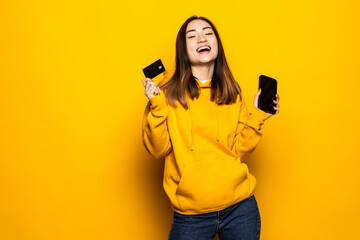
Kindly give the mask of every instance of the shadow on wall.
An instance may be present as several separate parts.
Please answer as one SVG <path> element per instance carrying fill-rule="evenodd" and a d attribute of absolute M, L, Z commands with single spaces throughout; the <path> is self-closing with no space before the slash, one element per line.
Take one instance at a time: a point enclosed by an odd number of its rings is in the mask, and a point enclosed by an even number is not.
<path fill-rule="evenodd" d="M 149 215 L 144 218 L 153 220 L 149 224 L 156 228 L 156 233 L 161 233 L 161 236 L 154 236 L 154 239 L 167 239 L 173 218 L 173 211 L 171 207 L 170 201 L 163 188 L 163 177 L 165 158 L 155 159 L 151 156 L 145 150 L 140 152 L 137 163 L 135 167 L 136 172 L 134 173 L 137 178 L 136 190 L 137 196 L 140 196 L 144 199 L 140 200 L 146 205 L 141 207 L 146 211 L 144 214 Z"/>

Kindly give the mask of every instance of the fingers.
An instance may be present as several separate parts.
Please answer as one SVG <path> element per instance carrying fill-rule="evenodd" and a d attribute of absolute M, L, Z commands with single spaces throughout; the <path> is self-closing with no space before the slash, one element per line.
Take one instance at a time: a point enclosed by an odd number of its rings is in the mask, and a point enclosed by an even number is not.
<path fill-rule="evenodd" d="M 142 82 L 145 88 L 149 85 L 147 84 L 151 84 L 157 86 L 156 83 L 153 82 L 151 78 L 145 78 L 147 79 L 143 79 Z"/>
<path fill-rule="evenodd" d="M 152 87 L 153 88 L 157 91 L 156 92 L 160 93 L 161 91 L 161 89 L 153 82 L 149 81 L 146 87 L 145 91 L 150 88 Z"/>
<path fill-rule="evenodd" d="M 276 94 L 276 100 L 273 100 L 273 101 L 276 105 L 275 107 L 274 105 L 274 110 L 276 110 L 276 113 L 279 113 L 279 99 L 280 99 L 278 94 Z"/>
<path fill-rule="evenodd" d="M 148 78 L 143 80 L 146 80 L 145 85 L 144 84 L 145 88 L 149 86 L 149 85 L 153 85 L 156 86 L 156 82 L 155 84 L 151 79 Z"/>
<path fill-rule="evenodd" d="M 152 85 L 148 85 L 145 90 L 145 93 L 149 93 L 154 92 L 152 93 L 156 94 L 160 93 L 160 88 L 157 86 Z"/>
<path fill-rule="evenodd" d="M 273 100 L 274 103 L 278 103 L 280 99 L 278 94 L 276 94 L 276 100 Z"/>
<path fill-rule="evenodd" d="M 161 90 L 156 84 L 156 83 L 153 82 L 151 78 L 147 78 L 143 80 L 142 81 L 145 88 L 144 94 L 145 92 L 145 94 L 149 99 L 159 94 L 160 94 Z"/>
<path fill-rule="evenodd" d="M 149 87 L 151 85 L 155 87 L 158 93 L 162 92 L 161 91 L 161 89 L 156 85 L 157 84 L 151 81 L 149 81 L 147 87 Z"/>
<path fill-rule="evenodd" d="M 144 86 L 145 88 L 147 84 L 149 81 L 152 81 L 151 78 L 146 78 L 142 80 L 142 82 Z"/>
<path fill-rule="evenodd" d="M 155 81 L 154 83 L 151 79 L 147 81 L 145 86 L 145 88 L 150 86 L 148 85 L 152 85 L 156 87 L 160 90 L 160 88 L 156 85 Z"/>
<path fill-rule="evenodd" d="M 145 93 L 145 94 L 149 99 L 159 94 L 158 89 L 157 87 L 151 86 L 150 87 L 146 89 L 144 93 Z"/>

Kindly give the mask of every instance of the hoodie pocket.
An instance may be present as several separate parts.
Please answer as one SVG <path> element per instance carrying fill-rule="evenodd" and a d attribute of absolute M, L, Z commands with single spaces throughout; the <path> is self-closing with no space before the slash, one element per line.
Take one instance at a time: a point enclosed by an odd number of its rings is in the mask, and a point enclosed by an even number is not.
<path fill-rule="evenodd" d="M 184 172 L 177 189 L 176 194 L 180 207 L 183 211 L 198 212 L 214 209 L 234 202 L 239 199 L 247 197 L 249 193 L 249 188 L 248 169 L 246 165 L 237 161 L 233 158 L 225 159 L 218 159 L 212 158 L 189 162 L 185 168 Z"/>

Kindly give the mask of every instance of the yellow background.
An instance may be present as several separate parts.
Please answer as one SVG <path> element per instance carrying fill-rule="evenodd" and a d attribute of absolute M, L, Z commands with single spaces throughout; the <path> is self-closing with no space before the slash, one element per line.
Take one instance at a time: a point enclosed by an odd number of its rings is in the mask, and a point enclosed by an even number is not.
<path fill-rule="evenodd" d="M 358 1 L 311 0 L 297 1 L 183 1 L 176 4 L 168 1 L 4 1 L 0 2 L 0 239 L 9 240 L 107 239 L 167 239 L 172 219 L 170 203 L 162 188 L 163 159 L 153 160 L 143 146 L 141 140 L 141 119 L 147 101 L 141 81 L 144 77 L 141 69 L 160 58 L 168 70 L 174 66 L 176 35 L 182 23 L 193 14 L 202 15 L 213 21 L 220 34 L 231 70 L 240 83 L 247 102 L 251 103 L 257 88 L 259 74 L 277 78 L 280 98 L 280 113 L 268 120 L 264 126 L 264 136 L 248 163 L 251 171 L 258 181 L 256 193 L 262 219 L 261 240 L 332 239 L 360 239 L 360 190 L 360 147 L 359 108 L 360 67 L 360 6 Z"/>

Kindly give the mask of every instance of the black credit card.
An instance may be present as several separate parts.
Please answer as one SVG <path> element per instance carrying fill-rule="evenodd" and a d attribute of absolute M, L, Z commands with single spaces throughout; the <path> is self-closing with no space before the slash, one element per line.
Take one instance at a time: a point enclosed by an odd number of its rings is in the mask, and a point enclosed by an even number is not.
<path fill-rule="evenodd" d="M 264 75 L 260 75 L 259 80 L 259 90 L 261 87 L 261 93 L 259 97 L 258 104 L 258 108 L 268 113 L 274 114 L 277 112 L 276 111 L 273 107 L 277 105 L 272 100 L 276 100 L 277 86 L 277 81 L 274 79 Z"/>
<path fill-rule="evenodd" d="M 151 79 L 155 77 L 161 73 L 165 71 L 165 68 L 160 59 L 156 61 L 143 69 L 143 73 L 144 72 L 146 78 L 151 78 Z"/>

